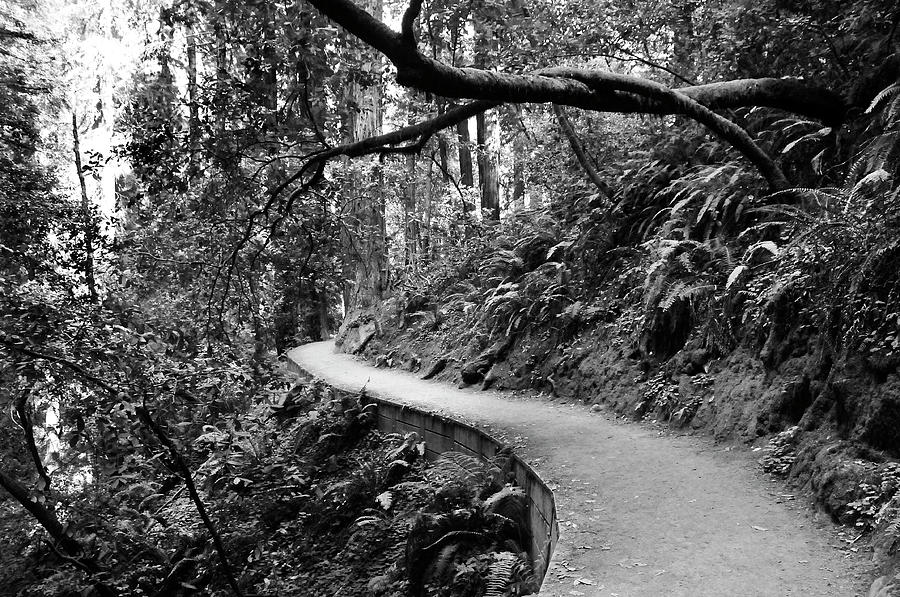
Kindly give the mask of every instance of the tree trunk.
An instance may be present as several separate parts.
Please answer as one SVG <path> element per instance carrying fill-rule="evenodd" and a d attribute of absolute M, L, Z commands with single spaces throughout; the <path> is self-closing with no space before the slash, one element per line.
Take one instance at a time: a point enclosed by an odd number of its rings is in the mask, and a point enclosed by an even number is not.
<path fill-rule="evenodd" d="M 520 132 L 515 135 L 513 142 L 513 185 L 511 199 L 510 203 L 513 210 L 521 210 L 525 205 L 526 183 L 526 177 L 527 147 L 524 133 Z"/>
<path fill-rule="evenodd" d="M 444 183 L 450 183 L 449 162 L 449 149 L 447 140 L 443 133 L 438 135 L 438 144 L 439 154 L 442 172 L 442 178 Z M 440 115 L 445 112 L 445 105 L 443 101 L 438 103 L 438 114 Z M 431 171 L 431 165 L 429 165 L 429 171 Z"/>
<path fill-rule="evenodd" d="M 500 190 L 496 148 L 494 142 L 498 125 L 496 116 L 492 110 L 476 114 L 476 125 L 478 149 L 478 166 L 482 216 L 493 221 L 500 221 L 500 207 L 499 202 Z M 478 19 L 475 25 L 475 38 L 477 50 L 475 60 L 476 67 L 483 70 L 493 67 L 494 63 L 495 38 L 493 30 Z"/>
<path fill-rule="evenodd" d="M 423 263 L 426 264 L 432 261 L 431 251 L 432 249 L 432 222 L 433 196 L 434 192 L 432 176 L 434 163 L 433 160 L 429 160 L 427 166 L 427 172 L 424 183 L 423 202 L 423 229 L 421 235 L 420 255 Z M 446 170 L 444 170 L 444 176 L 446 176 Z"/>
<path fill-rule="evenodd" d="M 415 273 L 418 269 L 419 227 L 417 197 L 416 160 L 416 154 L 407 154 L 406 159 L 406 172 L 407 176 L 405 198 L 404 214 L 405 224 L 405 243 L 404 258 L 407 272 Z"/>
<path fill-rule="evenodd" d="M 216 113 L 216 136 L 221 141 L 225 134 L 227 112 L 226 107 L 228 91 L 227 50 L 225 8 L 220 1 L 217 1 L 214 28 L 215 45 L 216 51 L 215 57 L 216 71 L 214 104 Z"/>
<path fill-rule="evenodd" d="M 474 186 L 474 176 L 470 145 L 469 121 L 465 120 L 456 125 L 458 138 L 458 156 L 460 176 L 460 185 L 464 187 L 470 187 Z"/>
<path fill-rule="evenodd" d="M 697 39 L 693 27 L 693 11 L 695 7 L 695 2 L 684 2 L 680 7 L 672 6 L 677 15 L 672 24 L 673 39 L 671 69 L 683 80 L 691 80 L 694 76 L 694 57 L 696 56 L 695 47 Z M 674 83 L 680 83 L 677 79 Z"/>
<path fill-rule="evenodd" d="M 189 114 L 188 142 L 189 146 L 189 176 L 193 175 L 196 169 L 199 150 L 200 123 L 199 118 L 196 48 L 196 35 L 194 27 L 194 15 L 192 11 L 188 16 L 185 26 L 187 65 L 187 83 Z"/>
<path fill-rule="evenodd" d="M 383 170 L 377 160 L 346 161 L 343 196 L 347 208 L 343 239 L 345 280 L 353 280 L 352 284 L 345 282 L 344 297 L 346 311 L 368 306 L 381 300 L 387 288 L 387 253 L 386 249 L 383 186 Z M 382 124 L 382 101 L 383 91 L 381 82 L 382 60 L 380 55 L 358 40 L 348 36 L 346 40 L 347 51 L 351 60 L 357 60 L 361 66 L 369 65 L 368 69 L 352 69 L 345 85 L 344 95 L 343 126 L 347 142 L 356 142 L 380 133 Z M 366 0 L 361 7 L 378 19 L 382 18 L 383 0 Z"/>
<path fill-rule="evenodd" d="M 98 300 L 94 271 L 93 253 L 94 249 L 94 227 L 83 169 L 80 147 L 77 116 L 73 109 L 72 116 L 72 127 L 74 159 L 81 192 L 81 206 L 83 222 L 84 244 L 85 257 L 84 262 L 84 275 L 91 303 L 97 304 Z"/>
<path fill-rule="evenodd" d="M 476 117 L 477 129 L 479 182 L 481 193 L 481 208 L 483 216 L 488 219 L 494 221 L 500 221 L 500 209 L 499 198 L 500 194 L 499 181 L 499 171 L 497 161 L 497 153 L 494 146 L 494 136 L 497 125 L 496 119 L 492 111 L 480 113 Z"/>

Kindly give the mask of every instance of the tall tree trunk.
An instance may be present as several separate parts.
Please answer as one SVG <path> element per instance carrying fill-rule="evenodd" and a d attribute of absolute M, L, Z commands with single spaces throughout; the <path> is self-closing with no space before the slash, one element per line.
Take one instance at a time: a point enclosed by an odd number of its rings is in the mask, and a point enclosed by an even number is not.
<path fill-rule="evenodd" d="M 678 85 L 685 81 L 693 79 L 694 71 L 694 61 L 696 54 L 697 41 L 693 26 L 693 12 L 696 6 L 695 1 L 689 0 L 678 6 L 673 6 L 677 16 L 672 24 L 673 38 L 671 68 L 678 75 L 673 83 Z"/>
<path fill-rule="evenodd" d="M 192 10 L 188 15 L 185 27 L 187 66 L 187 83 L 189 114 L 188 134 L 189 152 L 189 176 L 193 175 L 195 171 L 199 152 L 199 140 L 200 128 L 198 99 L 196 37 L 194 22 L 195 15 Z"/>
<path fill-rule="evenodd" d="M 467 120 L 457 124 L 458 146 L 458 156 L 460 175 L 460 185 L 464 187 L 470 187 L 474 186 L 474 176 L 470 144 L 469 121 Z"/>
<path fill-rule="evenodd" d="M 450 183 L 449 162 L 449 149 L 447 139 L 442 132 L 438 137 L 438 147 L 442 173 L 442 179 L 444 183 Z M 446 104 L 442 101 L 438 101 L 438 111 L 439 115 L 444 113 L 446 109 Z M 431 166 L 429 163 L 429 173 L 431 170 Z"/>
<path fill-rule="evenodd" d="M 523 133 L 517 132 L 513 140 L 513 183 L 511 199 L 510 203 L 513 210 L 521 210 L 525 205 L 526 183 L 526 175 L 527 149 L 525 137 Z"/>
<path fill-rule="evenodd" d="M 344 295 L 346 311 L 368 306 L 381 300 L 388 286 L 383 187 L 383 171 L 378 160 L 345 160 L 343 198 L 347 205 L 343 242 L 345 280 L 353 280 L 353 286 L 345 282 Z M 360 66 L 369 65 L 368 69 L 351 69 L 344 90 L 343 126 L 346 142 L 355 142 L 380 133 L 382 125 L 382 59 L 379 53 L 352 36 L 346 36 L 346 47 L 351 60 L 357 60 Z M 378 19 L 382 18 L 383 0 L 365 0 L 360 6 Z"/>
<path fill-rule="evenodd" d="M 432 181 L 434 161 L 429 159 L 427 166 L 427 174 L 424 181 L 423 204 L 423 229 L 421 235 L 421 247 L 420 254 L 424 265 L 432 261 L 431 249 L 432 251 L 432 216 L 434 187 Z M 444 170 L 444 176 L 446 176 L 446 170 Z"/>
<path fill-rule="evenodd" d="M 481 205 L 482 215 L 489 220 L 500 221 L 500 208 L 499 167 L 497 161 L 498 157 L 494 141 L 498 125 L 496 115 L 493 110 L 479 113 L 476 117 L 476 124 L 478 151 L 478 162 L 479 182 L 481 193 Z M 493 66 L 493 51 L 495 47 L 494 32 L 491 28 L 478 19 L 475 26 L 476 45 L 477 49 L 475 61 L 476 68 L 487 69 Z"/>
<path fill-rule="evenodd" d="M 99 301 L 95 281 L 93 256 L 94 248 L 94 226 L 82 163 L 78 127 L 77 116 L 73 109 L 72 116 L 72 127 L 74 159 L 81 192 L 81 206 L 83 222 L 84 246 L 85 255 L 84 264 L 84 274 L 89 293 L 90 301 L 95 304 Z"/>
<path fill-rule="evenodd" d="M 419 227 L 419 219 L 417 200 L 416 159 L 416 154 L 407 154 L 406 159 L 407 180 L 405 192 L 404 218 L 405 222 L 405 241 L 404 258 L 407 271 L 415 273 L 418 269 Z"/>
<path fill-rule="evenodd" d="M 266 120 L 269 127 L 274 128 L 277 124 L 278 117 L 277 113 L 278 69 L 278 59 L 276 49 L 275 29 L 276 25 L 275 20 L 276 14 L 270 3 L 264 3 L 263 8 L 263 42 L 261 52 L 261 82 L 263 102 L 268 111 Z"/>
<path fill-rule="evenodd" d="M 481 194 L 481 204 L 482 214 L 490 220 L 500 221 L 500 203 L 499 170 L 497 160 L 497 154 L 494 142 L 494 136 L 498 123 L 492 110 L 477 115 L 476 119 L 477 125 L 478 163 L 479 179 Z"/>
<path fill-rule="evenodd" d="M 225 8 L 221 1 L 217 1 L 214 25 L 215 49 L 215 62 L 216 70 L 214 104 L 216 113 L 216 136 L 220 142 L 225 135 L 227 113 L 226 108 L 228 91 L 227 50 Z"/>

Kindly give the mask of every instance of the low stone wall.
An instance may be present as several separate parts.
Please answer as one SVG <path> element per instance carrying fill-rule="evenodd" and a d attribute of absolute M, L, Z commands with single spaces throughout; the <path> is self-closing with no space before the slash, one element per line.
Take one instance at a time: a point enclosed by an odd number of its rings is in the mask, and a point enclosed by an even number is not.
<path fill-rule="evenodd" d="M 403 433 L 416 432 L 426 442 L 426 458 L 433 460 L 445 451 L 457 451 L 487 460 L 493 459 L 499 451 L 507 446 L 482 430 L 447 417 L 420 409 L 400 404 L 375 396 L 370 396 L 378 405 L 378 429 L 387 433 Z M 558 523 L 553 493 L 530 466 L 513 453 L 509 457 L 509 468 L 516 480 L 527 496 L 530 539 L 528 550 L 536 576 L 542 583 L 559 536 Z M 290 369 L 308 378 L 307 373 L 295 362 L 288 360 Z"/>

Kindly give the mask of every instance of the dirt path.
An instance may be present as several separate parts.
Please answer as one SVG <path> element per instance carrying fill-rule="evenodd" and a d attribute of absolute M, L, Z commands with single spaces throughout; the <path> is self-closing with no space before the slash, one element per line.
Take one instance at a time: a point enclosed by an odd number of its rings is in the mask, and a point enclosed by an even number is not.
<path fill-rule="evenodd" d="M 343 389 L 357 390 L 364 384 L 375 395 L 449 414 L 490 428 L 498 436 L 506 438 L 536 469 L 556 493 L 561 537 L 541 594 L 557 596 L 652 597 L 708 597 L 848 596 L 863 595 L 870 579 L 868 557 L 846 551 L 833 525 L 811 514 L 800 499 L 790 500 L 784 487 L 755 472 L 755 463 L 747 453 L 714 444 L 703 438 L 667 435 L 644 425 L 618 422 L 608 415 L 592 413 L 584 407 L 506 393 L 460 390 L 443 383 L 423 381 L 402 371 L 376 369 L 351 356 L 334 352 L 332 342 L 309 344 L 291 351 L 288 356 L 308 371 Z"/>

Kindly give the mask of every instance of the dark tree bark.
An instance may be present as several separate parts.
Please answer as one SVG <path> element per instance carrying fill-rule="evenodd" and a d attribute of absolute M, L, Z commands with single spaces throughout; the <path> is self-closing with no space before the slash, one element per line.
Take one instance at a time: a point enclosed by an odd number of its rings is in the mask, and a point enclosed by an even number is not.
<path fill-rule="evenodd" d="M 458 140 L 458 158 L 460 174 L 460 184 L 465 187 L 470 187 L 474 186 L 474 174 L 470 146 L 471 138 L 470 140 L 469 123 L 467 119 L 456 124 Z"/>
<path fill-rule="evenodd" d="M 421 261 L 425 264 L 432 262 L 432 225 L 434 184 L 433 177 L 433 172 L 434 160 L 428 160 L 427 167 L 427 173 L 424 180 L 423 199 L 423 223 L 420 238 L 420 251 Z M 444 176 L 448 176 L 445 171 Z"/>
<path fill-rule="evenodd" d="M 513 144 L 513 183 L 510 202 L 513 210 L 518 210 L 524 207 L 525 203 L 526 187 L 526 166 L 527 158 L 526 153 L 527 149 L 524 135 L 520 132 L 514 135 Z"/>
<path fill-rule="evenodd" d="M 478 161 L 479 183 L 481 194 L 481 214 L 489 220 L 500 221 L 500 206 L 499 198 L 500 194 L 498 165 L 494 145 L 492 141 L 498 125 L 494 114 L 491 110 L 479 113 L 476 117 L 476 126 L 478 150 Z M 487 69 L 494 66 L 494 53 L 496 48 L 494 32 L 488 23 L 478 19 L 475 23 L 475 42 L 476 48 L 475 64 L 480 69 Z"/>
<path fill-rule="evenodd" d="M 438 136 L 438 145 L 443 183 L 450 183 L 449 158 L 449 149 L 447 139 L 443 134 Z M 438 104 L 438 115 L 444 115 L 446 108 L 444 102 L 440 101 Z"/>

